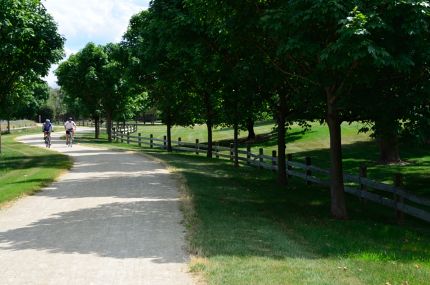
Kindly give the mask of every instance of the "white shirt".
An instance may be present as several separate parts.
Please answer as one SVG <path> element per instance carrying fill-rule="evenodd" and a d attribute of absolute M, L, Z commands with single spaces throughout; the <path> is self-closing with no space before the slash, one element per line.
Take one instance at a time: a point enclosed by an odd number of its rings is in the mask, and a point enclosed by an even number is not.
<path fill-rule="evenodd" d="M 74 121 L 66 121 L 64 125 L 66 130 L 73 129 L 77 128 L 76 127 L 76 125 Z"/>

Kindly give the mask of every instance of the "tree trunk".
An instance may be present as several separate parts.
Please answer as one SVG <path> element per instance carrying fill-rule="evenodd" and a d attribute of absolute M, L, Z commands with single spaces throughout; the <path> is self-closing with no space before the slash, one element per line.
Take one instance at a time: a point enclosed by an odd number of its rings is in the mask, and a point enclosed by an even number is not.
<path fill-rule="evenodd" d="M 238 152 L 238 133 L 239 135 L 238 125 L 236 122 L 234 125 L 234 165 L 235 167 L 239 167 Z"/>
<path fill-rule="evenodd" d="M 333 100 L 329 93 L 327 96 L 328 111 L 326 120 L 329 128 L 330 138 L 330 157 L 331 161 L 330 174 L 331 202 L 331 214 L 337 219 L 348 219 L 345 201 L 343 176 L 342 161 L 341 129 L 341 122 L 338 116 L 338 112 L 333 105 Z"/>
<path fill-rule="evenodd" d="M 207 156 L 208 158 L 212 158 L 213 140 L 213 129 L 212 120 L 210 119 L 208 119 L 206 123 L 207 125 L 207 133 L 208 137 L 207 148 Z"/>
<path fill-rule="evenodd" d="M 286 118 L 286 110 L 287 108 L 286 103 L 286 99 L 284 95 L 280 95 L 279 108 L 277 113 L 278 135 L 278 183 L 282 185 L 287 185 L 288 182 L 286 170 L 286 142 L 285 138 L 286 134 L 285 122 Z"/>
<path fill-rule="evenodd" d="M 398 140 L 397 131 L 398 123 L 394 120 L 383 120 L 375 120 L 375 133 L 380 152 L 379 162 L 385 164 L 393 163 L 397 163 L 401 161 L 400 157 Z"/>
<path fill-rule="evenodd" d="M 213 119 L 214 113 L 213 115 L 213 110 L 210 98 L 210 96 L 208 93 L 204 93 L 204 101 L 206 112 L 206 120 L 208 137 L 207 148 L 207 156 L 208 158 L 212 158 L 213 143 L 213 138 L 212 134 L 213 128 Z"/>
<path fill-rule="evenodd" d="M 99 120 L 100 120 L 99 116 L 95 116 L 94 118 L 95 126 L 95 139 L 99 139 L 100 135 L 100 131 Z"/>
<path fill-rule="evenodd" d="M 254 120 L 252 119 L 248 119 L 247 122 L 247 127 L 248 135 L 247 139 L 248 141 L 250 140 L 254 140 L 256 139 L 256 135 L 254 129 Z"/>
<path fill-rule="evenodd" d="M 401 161 L 400 157 L 399 150 L 398 140 L 396 136 L 392 137 L 384 136 L 377 138 L 378 142 L 380 151 L 380 157 L 379 159 L 380 163 L 386 164 L 393 163 L 397 163 Z"/>
<path fill-rule="evenodd" d="M 168 122 L 167 125 L 167 150 L 168 152 L 172 152 L 171 135 L 171 127 L 172 127 L 170 122 Z"/>
<path fill-rule="evenodd" d="M 10 134 L 11 132 L 10 123 L 10 119 L 7 119 L 7 134 Z"/>
<path fill-rule="evenodd" d="M 112 115 L 109 113 L 107 113 L 106 118 L 106 128 L 108 137 L 108 141 L 111 142 L 112 142 L 112 129 L 113 125 L 112 120 Z"/>

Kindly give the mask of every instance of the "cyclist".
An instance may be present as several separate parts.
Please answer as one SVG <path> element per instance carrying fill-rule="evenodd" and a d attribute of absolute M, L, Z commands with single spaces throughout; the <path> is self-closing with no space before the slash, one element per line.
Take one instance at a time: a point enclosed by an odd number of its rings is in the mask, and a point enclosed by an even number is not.
<path fill-rule="evenodd" d="M 44 134 L 44 139 L 47 146 L 50 147 L 51 143 L 51 132 L 53 132 L 53 126 L 51 122 L 50 123 L 50 119 L 46 119 L 46 120 L 42 127 L 42 130 Z"/>
<path fill-rule="evenodd" d="M 76 129 L 76 125 L 72 118 L 73 117 L 69 117 L 68 121 L 65 122 L 64 125 L 66 132 L 66 145 L 69 145 L 70 141 L 69 142 L 69 138 L 73 139 L 74 133 Z"/>

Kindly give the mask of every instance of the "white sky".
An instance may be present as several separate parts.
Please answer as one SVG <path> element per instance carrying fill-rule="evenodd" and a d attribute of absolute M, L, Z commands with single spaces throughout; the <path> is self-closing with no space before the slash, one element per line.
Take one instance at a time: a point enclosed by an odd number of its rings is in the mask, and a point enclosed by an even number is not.
<path fill-rule="evenodd" d="M 89 41 L 99 44 L 105 44 L 109 42 L 119 42 L 126 30 L 131 16 L 143 10 L 148 8 L 149 0 L 44 0 L 43 2 L 47 10 L 54 18 L 58 25 L 59 33 L 66 38 L 65 48 L 66 58 L 71 54 L 75 53 L 84 47 Z M 58 67 L 56 65 L 51 68 L 49 75 L 45 79 L 51 87 L 57 87 L 56 78 L 52 72 Z"/>

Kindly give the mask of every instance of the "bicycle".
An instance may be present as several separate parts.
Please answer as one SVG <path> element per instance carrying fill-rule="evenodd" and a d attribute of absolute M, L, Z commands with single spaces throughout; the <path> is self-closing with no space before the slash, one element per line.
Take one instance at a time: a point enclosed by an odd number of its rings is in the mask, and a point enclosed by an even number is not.
<path fill-rule="evenodd" d="M 66 144 L 68 147 L 72 147 L 73 145 L 73 139 L 74 141 L 73 134 L 73 130 L 66 130 Z"/>
<path fill-rule="evenodd" d="M 45 132 L 44 139 L 46 148 L 50 148 L 51 146 L 51 137 L 49 132 Z"/>

